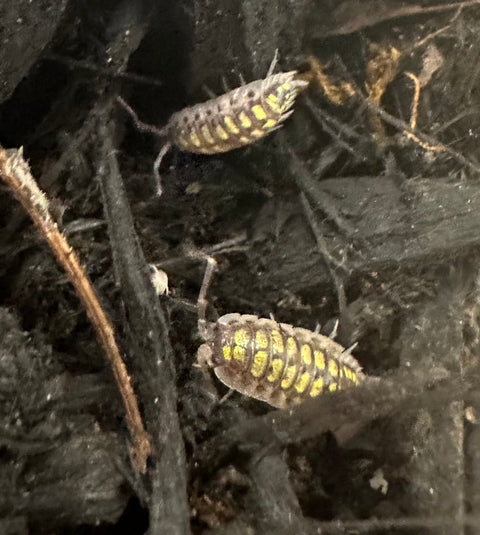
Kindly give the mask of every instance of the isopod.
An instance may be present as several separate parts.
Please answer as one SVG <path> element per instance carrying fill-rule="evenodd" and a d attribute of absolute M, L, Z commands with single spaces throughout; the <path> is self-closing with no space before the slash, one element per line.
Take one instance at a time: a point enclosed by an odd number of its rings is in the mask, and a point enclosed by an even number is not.
<path fill-rule="evenodd" d="M 206 293 L 214 271 L 216 263 L 214 259 L 208 258 L 207 267 L 198 300 L 198 328 L 204 343 L 199 347 L 197 357 L 198 365 L 212 367 L 218 379 L 230 388 L 243 394 L 265 402 L 277 408 L 284 408 L 299 404 L 310 398 L 314 398 L 325 392 L 331 392 L 356 386 L 364 380 L 365 376 L 360 365 L 351 353 L 331 338 L 306 329 L 283 323 L 279 323 L 272 319 L 234 313 L 223 315 L 215 322 L 207 322 L 206 317 Z"/>
<path fill-rule="evenodd" d="M 299 78 L 296 70 L 282 73 L 272 74 L 278 57 L 276 53 L 266 77 L 238 87 L 222 95 L 202 103 L 187 107 L 173 114 L 166 125 L 160 129 L 141 122 L 130 106 L 119 97 L 119 101 L 132 117 L 138 129 L 166 138 L 166 142 L 161 149 L 154 163 L 154 173 L 158 180 L 159 194 L 161 190 L 159 169 L 163 158 L 171 147 L 175 146 L 185 151 L 202 154 L 214 154 L 226 152 L 252 143 L 281 127 L 283 122 L 293 113 L 292 107 L 299 92 L 307 86 L 308 82 Z"/>

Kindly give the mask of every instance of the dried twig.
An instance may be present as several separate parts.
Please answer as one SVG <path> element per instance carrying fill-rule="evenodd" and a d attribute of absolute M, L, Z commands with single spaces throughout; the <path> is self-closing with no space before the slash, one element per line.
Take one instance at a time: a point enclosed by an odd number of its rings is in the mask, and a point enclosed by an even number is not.
<path fill-rule="evenodd" d="M 126 420 L 131 436 L 132 441 L 130 451 L 133 465 L 139 472 L 145 472 L 147 458 L 151 450 L 150 438 L 143 425 L 135 395 L 130 380 L 129 376 L 115 340 L 113 328 L 106 316 L 90 283 L 73 250 L 59 230 L 49 211 L 49 203 L 47 197 L 39 188 L 31 173 L 28 165 L 23 158 L 22 149 L 7 151 L 0 147 L 0 175 L 35 223 L 49 244 L 58 260 L 67 273 L 79 296 L 96 331 L 111 366 L 123 400 L 126 412 Z"/>
<path fill-rule="evenodd" d="M 178 415 L 174 352 L 170 342 L 168 314 L 155 292 L 151 282 L 151 273 L 137 235 L 117 157 L 116 127 L 110 116 L 113 110 L 113 98 L 105 103 L 100 102 L 95 112 L 98 118 L 97 137 L 100 141 L 96 161 L 96 175 L 101 187 L 105 217 L 108 227 L 116 278 L 120 286 L 125 312 L 129 319 L 125 342 L 133 358 L 131 364 L 136 377 L 146 425 L 152 438 L 153 453 L 149 463 L 148 488 L 138 489 L 144 495 L 149 512 L 150 534 L 186 535 L 190 533 L 190 513 L 187 498 L 187 466 L 183 439 Z"/>
<path fill-rule="evenodd" d="M 367 108 L 375 113 L 387 123 L 400 130 L 403 134 L 412 139 L 428 150 L 439 152 L 441 151 L 447 154 L 460 164 L 464 165 L 478 173 L 480 172 L 480 167 L 474 162 L 465 157 L 461 153 L 412 127 L 405 122 L 393 116 L 359 93 L 357 93 L 362 102 Z"/>
<path fill-rule="evenodd" d="M 478 0 L 469 0 L 457 2 L 442 3 L 435 5 L 425 6 L 395 1 L 386 2 L 385 0 L 370 0 L 368 3 L 363 0 L 349 0 L 340 3 L 327 20 L 316 28 L 314 36 L 324 38 L 328 36 L 343 35 L 361 31 L 387 21 L 391 21 L 400 18 L 441 12 L 456 9 L 462 9 L 480 4 Z"/>
<path fill-rule="evenodd" d="M 341 316 L 344 316 L 347 308 L 345 291 L 343 281 L 342 272 L 348 274 L 348 268 L 340 261 L 335 258 L 331 253 L 328 247 L 327 243 L 320 230 L 313 210 L 304 192 L 300 192 L 300 199 L 304 212 L 314 235 L 319 253 L 321 254 L 329 271 L 336 288 L 338 305 Z"/>

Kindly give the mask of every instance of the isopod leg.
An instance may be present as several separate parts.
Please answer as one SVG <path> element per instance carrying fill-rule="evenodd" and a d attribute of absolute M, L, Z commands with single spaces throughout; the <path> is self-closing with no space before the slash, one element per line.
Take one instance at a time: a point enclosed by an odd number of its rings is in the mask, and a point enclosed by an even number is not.
<path fill-rule="evenodd" d="M 140 131 L 150 133 L 159 137 L 165 137 L 167 134 L 167 128 L 160 129 L 152 125 L 147 124 L 140 120 L 138 116 L 131 106 L 121 97 L 117 97 L 117 101 L 130 116 L 136 128 Z M 157 186 L 157 195 L 160 196 L 163 190 L 161 183 L 161 179 L 159 169 L 164 156 L 172 146 L 170 142 L 167 142 L 161 149 L 153 165 L 153 171 Z"/>
<path fill-rule="evenodd" d="M 210 99 L 214 99 L 218 97 L 207 85 L 203 84 L 202 85 L 202 89 L 204 92 L 209 98 Z"/>
<path fill-rule="evenodd" d="M 160 151 L 157 156 L 153 165 L 153 171 L 156 182 L 157 188 L 157 195 L 160 197 L 163 191 L 161 178 L 160 171 L 160 166 L 163 159 L 166 154 L 172 146 L 170 142 L 163 145 Z"/>
<path fill-rule="evenodd" d="M 222 86 L 224 90 L 224 93 L 227 93 L 231 91 L 231 88 L 229 87 L 226 79 L 225 76 L 222 76 Z"/>
<path fill-rule="evenodd" d="M 335 339 L 338 333 L 338 330 L 339 320 L 337 319 L 336 318 L 334 326 L 331 333 L 329 334 L 329 338 L 333 340 Z"/>
<path fill-rule="evenodd" d="M 206 329 L 207 323 L 206 317 L 207 297 L 207 293 L 210 285 L 217 266 L 217 262 L 213 257 L 206 255 L 207 263 L 201 287 L 199 293 L 197 301 L 198 323 L 198 329 L 202 337 Z"/>
<path fill-rule="evenodd" d="M 275 51 L 275 52 L 274 56 L 267 73 L 266 78 L 267 78 L 272 75 L 277 63 L 278 63 L 278 58 L 279 56 L 278 47 Z"/>
<path fill-rule="evenodd" d="M 358 342 L 356 342 L 347 348 L 342 352 L 342 356 L 344 356 L 351 355 L 352 351 L 358 346 Z"/>

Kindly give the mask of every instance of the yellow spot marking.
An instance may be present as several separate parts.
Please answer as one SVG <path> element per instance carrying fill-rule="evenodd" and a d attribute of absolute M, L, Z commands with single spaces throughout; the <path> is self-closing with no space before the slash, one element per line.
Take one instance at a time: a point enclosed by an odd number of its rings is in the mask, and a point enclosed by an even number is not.
<path fill-rule="evenodd" d="M 284 378 L 281 383 L 281 387 L 284 389 L 288 389 L 292 386 L 294 382 L 297 369 L 297 365 L 292 365 L 287 367 Z"/>
<path fill-rule="evenodd" d="M 311 364 L 312 360 L 312 355 L 310 346 L 308 344 L 304 344 L 301 348 L 301 353 L 302 359 L 305 365 L 308 366 Z"/>
<path fill-rule="evenodd" d="M 178 136 L 176 143 L 180 146 L 187 147 L 190 145 L 185 137 L 186 136 Z"/>
<path fill-rule="evenodd" d="M 323 379 L 321 378 L 317 378 L 313 383 L 312 387 L 310 391 L 310 395 L 311 397 L 315 397 L 322 393 L 323 387 Z"/>
<path fill-rule="evenodd" d="M 333 383 L 329 385 L 329 391 L 333 392 L 337 390 L 337 383 Z"/>
<path fill-rule="evenodd" d="M 277 120 L 272 119 L 268 119 L 263 125 L 262 127 L 265 131 L 265 129 L 270 129 L 277 125 Z"/>
<path fill-rule="evenodd" d="M 201 133 L 206 141 L 210 144 L 214 144 L 215 142 L 214 138 L 212 136 L 207 124 L 206 126 L 206 124 L 201 127 Z"/>
<path fill-rule="evenodd" d="M 201 142 L 196 132 L 191 132 L 190 135 L 190 140 L 194 146 L 199 147 L 201 146 Z"/>
<path fill-rule="evenodd" d="M 250 119 L 245 113 L 243 110 L 239 115 L 239 119 L 242 127 L 245 128 L 249 128 L 251 127 L 252 123 Z"/>
<path fill-rule="evenodd" d="M 248 344 L 250 340 L 250 336 L 249 335 L 245 329 L 239 329 L 234 333 L 234 338 L 235 344 L 245 348 Z"/>
<path fill-rule="evenodd" d="M 283 339 L 280 332 L 276 330 L 271 331 L 272 348 L 275 354 L 282 354 L 284 350 L 284 348 Z"/>
<path fill-rule="evenodd" d="M 282 110 L 278 104 L 278 98 L 274 93 L 267 95 L 266 102 L 273 111 L 278 113 Z"/>
<path fill-rule="evenodd" d="M 235 346 L 233 351 L 233 355 L 234 359 L 240 361 L 244 361 L 245 357 L 245 350 L 244 348 L 239 346 Z"/>
<path fill-rule="evenodd" d="M 229 138 L 229 134 L 219 125 L 217 125 L 215 129 L 215 130 L 217 134 L 222 140 L 226 140 Z"/>
<path fill-rule="evenodd" d="M 268 376 L 267 379 L 269 382 L 273 382 L 279 379 L 281 375 L 281 373 L 283 369 L 283 360 L 281 359 L 273 359 L 270 366 L 271 372 Z"/>
<path fill-rule="evenodd" d="M 263 109 L 261 105 L 257 104 L 252 107 L 251 110 L 257 119 L 261 121 L 267 118 L 267 116 L 264 109 Z"/>
<path fill-rule="evenodd" d="M 344 367 L 343 370 L 346 377 L 350 380 L 356 384 L 358 384 L 358 377 L 356 373 L 354 371 L 347 367 Z"/>
<path fill-rule="evenodd" d="M 263 375 L 266 369 L 268 362 L 268 356 L 267 352 L 262 350 L 263 351 L 257 351 L 254 356 L 254 361 L 251 370 L 252 375 L 257 378 Z"/>
<path fill-rule="evenodd" d="M 240 133 L 240 130 L 231 117 L 227 116 L 224 117 L 224 122 L 227 128 L 231 133 L 236 134 Z"/>
<path fill-rule="evenodd" d="M 250 143 L 251 141 L 248 137 L 244 136 L 241 136 L 240 139 L 241 142 L 247 144 L 245 143 Z"/>
<path fill-rule="evenodd" d="M 264 135 L 266 133 L 262 130 L 260 129 L 256 129 L 252 131 L 250 133 L 251 137 L 258 138 Z"/>
<path fill-rule="evenodd" d="M 265 331 L 259 330 L 256 333 L 255 341 L 256 347 L 256 348 L 261 349 L 266 349 L 268 346 L 268 337 Z"/>
<path fill-rule="evenodd" d="M 310 380 L 310 375 L 308 372 L 304 372 L 301 376 L 296 382 L 295 387 L 298 393 L 303 393 L 308 385 Z"/>
<path fill-rule="evenodd" d="M 279 87 L 282 89 L 288 91 L 291 89 L 291 85 L 287 82 L 286 82 Z"/>
<path fill-rule="evenodd" d="M 232 356 L 231 346 L 224 346 L 223 349 L 223 356 L 225 360 L 231 360 Z"/>
<path fill-rule="evenodd" d="M 314 353 L 315 365 L 318 369 L 323 370 L 325 369 L 325 360 L 324 355 L 321 351 L 316 350 Z"/>
<path fill-rule="evenodd" d="M 287 341 L 287 357 L 289 357 L 289 360 L 296 357 L 298 350 L 296 342 L 294 338 L 288 336 Z"/>
<path fill-rule="evenodd" d="M 332 377 L 337 377 L 338 375 L 338 366 L 335 360 L 329 360 L 328 367 L 329 372 Z"/>

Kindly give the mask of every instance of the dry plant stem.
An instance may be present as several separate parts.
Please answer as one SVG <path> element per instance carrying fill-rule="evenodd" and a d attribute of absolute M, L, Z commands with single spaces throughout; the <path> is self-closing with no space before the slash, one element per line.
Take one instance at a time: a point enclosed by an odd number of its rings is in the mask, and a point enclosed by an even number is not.
<path fill-rule="evenodd" d="M 100 140 L 96 154 L 96 177 L 101 187 L 105 218 L 107 222 L 115 275 L 120 284 L 124 311 L 129 321 L 124 342 L 133 358 L 132 365 L 138 384 L 138 395 L 142 402 L 144 420 L 152 440 L 153 453 L 149 462 L 148 477 L 140 492 L 145 493 L 149 514 L 149 534 L 190 535 L 190 515 L 187 497 L 187 463 L 178 413 L 175 360 L 169 336 L 170 328 L 167 310 L 158 298 L 151 283 L 149 270 L 135 227 L 117 157 L 116 124 L 111 119 L 113 100 L 99 102 L 96 112 L 98 118 L 96 138 Z"/>
<path fill-rule="evenodd" d="M 405 75 L 409 77 L 413 81 L 414 87 L 414 95 L 412 101 L 411 107 L 410 122 L 410 128 L 414 131 L 417 125 L 418 111 L 418 106 L 420 95 L 420 82 L 417 76 L 410 72 L 405 72 Z"/>
<path fill-rule="evenodd" d="M 316 208 L 320 209 L 336 226 L 336 227 L 347 235 L 354 235 L 355 229 L 349 222 L 344 220 L 338 211 L 332 203 L 328 203 L 318 188 L 317 182 L 313 179 L 297 156 L 290 147 L 283 132 L 279 132 L 277 137 L 279 138 L 282 144 L 282 149 L 284 153 L 289 159 L 288 161 L 292 171 L 295 182 L 301 191 L 311 198 L 314 203 Z"/>
<path fill-rule="evenodd" d="M 468 159 L 462 154 L 448 146 L 443 144 L 437 140 L 421 132 L 416 129 L 412 129 L 409 124 L 393 116 L 362 95 L 357 93 L 365 106 L 376 113 L 387 123 L 398 129 L 411 139 L 427 150 L 438 152 L 443 152 L 449 155 L 459 163 L 468 167 L 477 173 L 480 173 L 480 167 L 474 162 Z"/>
<path fill-rule="evenodd" d="M 317 243 L 317 247 L 324 260 L 325 263 L 335 285 L 340 316 L 344 317 L 347 306 L 344 285 L 342 277 L 337 272 L 337 270 L 347 271 L 346 266 L 342 266 L 342 263 L 332 256 L 329 250 L 326 242 L 318 226 L 314 212 L 304 192 L 300 192 L 300 199 L 308 222 Z"/>
<path fill-rule="evenodd" d="M 52 249 L 58 261 L 66 271 L 89 317 L 93 324 L 111 366 L 124 403 L 126 414 L 126 420 L 131 436 L 131 455 L 134 466 L 140 472 L 145 472 L 147 458 L 151 450 L 150 437 L 144 428 L 131 382 L 114 337 L 114 331 L 101 306 L 93 288 L 90 283 L 73 250 L 59 230 L 49 211 L 48 199 L 39 188 L 31 173 L 28 165 L 23 158 L 22 150 L 13 150 L 7 151 L 0 147 L 0 175 L 40 230 Z"/>

